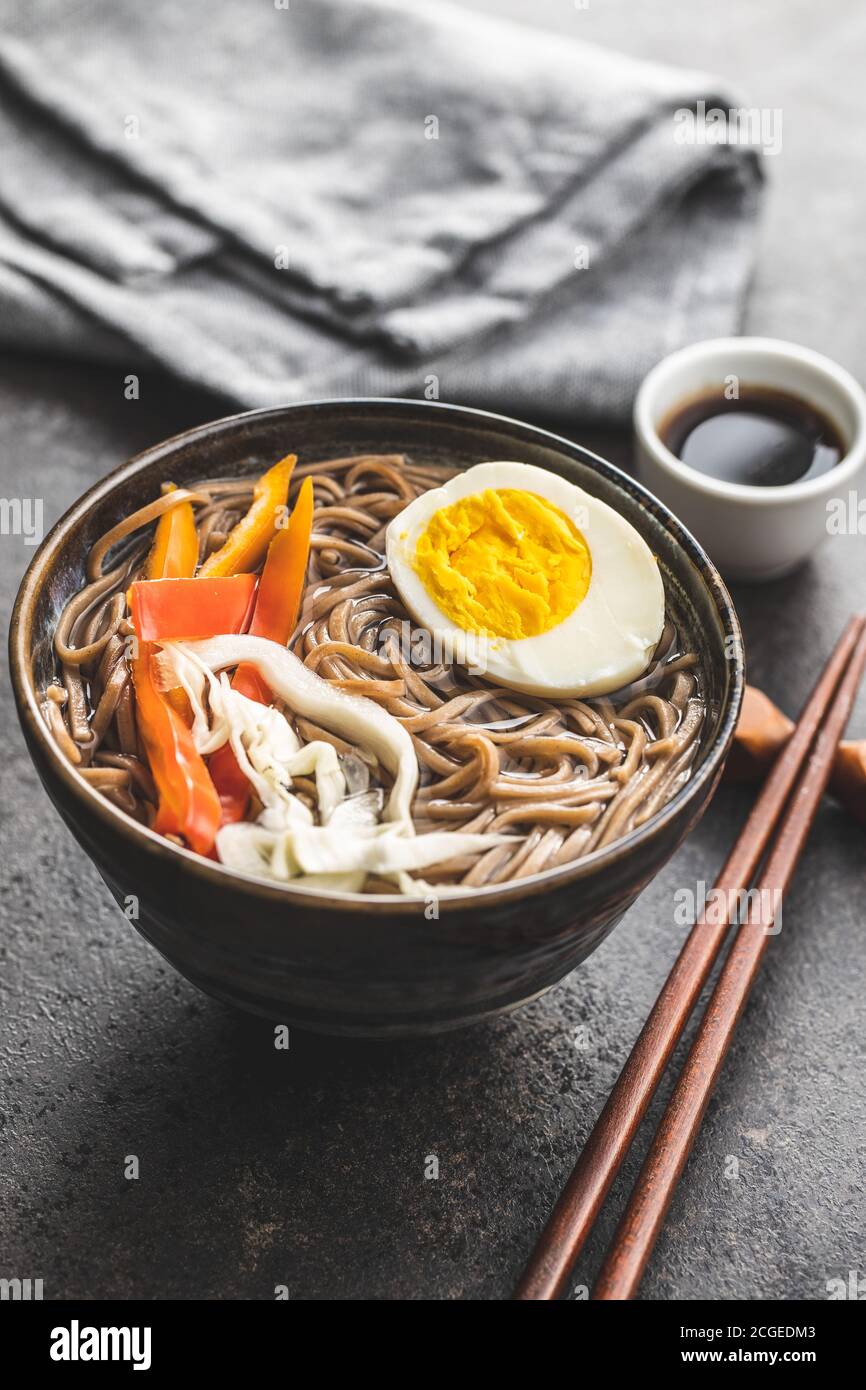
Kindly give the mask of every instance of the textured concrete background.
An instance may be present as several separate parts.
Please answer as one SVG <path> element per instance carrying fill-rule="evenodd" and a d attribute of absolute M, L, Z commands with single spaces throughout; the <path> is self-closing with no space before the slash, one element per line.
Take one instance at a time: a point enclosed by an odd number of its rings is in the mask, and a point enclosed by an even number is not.
<path fill-rule="evenodd" d="M 517 1015 L 444 1039 L 386 1047 L 293 1036 L 289 1053 L 276 1053 L 268 1025 L 233 1014 L 176 977 L 128 926 L 47 802 L 25 752 L 4 680 L 0 970 L 0 1276 L 44 1278 L 46 1297 L 270 1297 L 280 1283 L 296 1298 L 500 1298 L 507 1295 L 676 954 L 684 929 L 674 924 L 675 891 L 713 877 L 748 805 L 746 793 L 724 788 L 693 835 L 598 952 L 561 987 Z M 775 938 L 642 1288 L 644 1299 L 823 1298 L 827 1279 L 864 1267 L 863 834 L 828 803 L 823 809 Z M 475 0 L 622 48 L 717 71 L 739 85 L 749 103 L 784 108 L 784 149 L 771 168 L 773 188 L 747 328 L 801 339 L 836 356 L 866 378 L 866 350 L 855 299 L 864 281 L 863 199 L 857 124 L 866 14 L 855 3 L 670 3 L 510 3 Z M 139 447 L 222 412 L 222 405 L 143 372 L 141 401 L 124 402 L 121 373 L 61 364 L 1 361 L 0 366 L 0 464 L 4 496 L 43 496 L 49 525 L 85 487 Z M 734 593 L 747 633 L 751 678 L 794 714 L 849 612 L 866 604 L 863 537 L 833 540 L 798 576 L 772 587 Z M 646 1145 L 645 1131 L 575 1272 L 575 1283 L 590 1284 Z M 30 552 L 18 538 L 3 537 L 0 552 L 4 622 Z M 626 440 L 574 436 L 627 463 Z M 439 1157 L 439 1181 L 424 1181 L 425 1157 Z M 866 737 L 866 702 L 861 700 L 851 730 Z M 136 1154 L 140 1180 L 124 1180 L 124 1159 Z"/>

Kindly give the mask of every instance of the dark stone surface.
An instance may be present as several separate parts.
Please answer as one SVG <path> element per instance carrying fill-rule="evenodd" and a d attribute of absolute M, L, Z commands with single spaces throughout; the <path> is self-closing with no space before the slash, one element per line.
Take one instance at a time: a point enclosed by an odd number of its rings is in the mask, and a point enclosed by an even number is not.
<path fill-rule="evenodd" d="M 289 1052 L 276 1052 L 270 1026 L 232 1013 L 176 977 L 130 928 L 47 802 L 23 747 L 5 680 L 2 707 L 2 1029 L 0 1041 L 0 1276 L 43 1277 L 46 1297 L 272 1298 L 279 1283 L 296 1298 L 501 1298 L 507 1295 L 675 956 L 684 929 L 674 921 L 676 891 L 712 879 L 747 807 L 747 793 L 724 788 L 697 830 L 594 957 L 544 1000 L 495 1023 L 431 1041 L 393 1045 L 332 1042 L 293 1034 Z M 862 1266 L 864 1229 L 862 959 L 864 833 L 826 804 L 802 866 L 642 1288 L 644 1299 L 823 1298 L 827 1279 Z M 222 406 L 143 372 L 141 401 L 124 401 L 121 371 L 30 362 L 0 364 L 0 462 L 3 496 L 43 496 L 48 524 L 91 482 L 140 446 L 219 413 Z M 737 593 L 754 679 L 791 713 L 797 710 L 848 612 L 866 602 L 861 538 L 832 541 L 814 563 L 783 584 Z M 647 1143 L 644 1133 L 576 1270 L 576 1282 L 590 1283 Z M 16 536 L 0 538 L 4 620 L 30 551 Z M 582 440 L 624 461 L 624 441 L 594 437 Z M 140 1159 L 139 1180 L 123 1177 L 127 1155 Z M 439 1180 L 424 1180 L 425 1158 L 438 1157 Z M 866 736 L 866 706 L 861 700 L 853 729 Z"/>
<path fill-rule="evenodd" d="M 676 890 L 713 877 L 748 805 L 745 792 L 723 789 L 698 829 L 599 951 L 558 990 L 509 1019 L 435 1041 L 395 1046 L 332 1043 L 294 1035 L 289 1053 L 276 1053 L 268 1026 L 233 1015 L 174 976 L 125 922 L 42 794 L 22 744 L 4 681 L 0 969 L 0 1276 L 44 1277 L 46 1296 L 270 1297 L 281 1282 L 297 1297 L 501 1298 L 508 1293 L 674 957 L 684 929 L 673 922 Z M 818 823 L 642 1288 L 642 1298 L 823 1298 L 827 1279 L 863 1267 L 864 1197 L 863 969 L 864 834 L 827 803 Z M 861 90 L 866 19 L 860 2 L 667 0 L 650 6 L 611 0 L 581 8 L 553 0 L 470 0 L 475 8 L 510 14 L 622 50 L 720 73 L 744 103 L 784 110 L 783 151 L 768 164 L 768 208 L 745 330 L 806 341 L 866 377 L 866 345 L 853 288 L 864 282 Z M 145 373 L 140 403 L 123 401 L 121 372 L 0 362 L 0 490 L 4 496 L 42 495 L 51 522 L 85 486 L 136 449 L 222 410 Z M 794 714 L 849 612 L 866 604 L 863 537 L 835 540 L 800 574 L 769 588 L 736 593 L 747 635 L 751 677 Z M 646 1146 L 644 1134 L 575 1273 L 589 1283 Z M 29 553 L 18 539 L 2 537 L 0 551 L 5 616 Z M 623 441 L 579 438 L 622 461 Z M 424 1181 L 425 1155 L 439 1156 L 440 1180 Z M 127 1154 L 140 1158 L 139 1181 L 122 1177 Z M 861 700 L 851 729 L 866 737 L 866 704 Z M 728 1155 L 739 1160 L 739 1179 L 726 1178 Z M 574 1047 L 578 1028 L 586 1029 L 587 1049 Z"/>

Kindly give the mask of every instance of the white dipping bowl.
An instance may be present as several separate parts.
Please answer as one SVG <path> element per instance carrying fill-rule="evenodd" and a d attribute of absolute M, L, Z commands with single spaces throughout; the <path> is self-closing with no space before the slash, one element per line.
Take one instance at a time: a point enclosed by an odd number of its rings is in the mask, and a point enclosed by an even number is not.
<path fill-rule="evenodd" d="M 802 346 L 767 338 L 737 337 L 703 341 L 680 350 L 659 362 L 646 376 L 636 397 L 633 416 L 639 479 L 691 529 L 727 578 L 751 581 L 768 581 L 787 574 L 801 564 L 828 535 L 828 502 L 847 497 L 866 459 L 866 395 L 851 374 L 830 359 Z M 731 377 L 737 378 L 741 390 L 751 387 L 775 389 L 800 398 L 826 416 L 838 431 L 846 451 L 837 465 L 820 477 L 775 487 L 752 486 L 713 479 L 684 464 L 663 442 L 658 430 L 677 407 L 702 394 L 722 390 Z"/>

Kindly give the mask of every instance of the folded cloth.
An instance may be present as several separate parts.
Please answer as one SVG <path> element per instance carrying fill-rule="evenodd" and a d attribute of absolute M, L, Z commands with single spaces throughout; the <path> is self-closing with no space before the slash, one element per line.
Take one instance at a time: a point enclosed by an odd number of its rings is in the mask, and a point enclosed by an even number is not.
<path fill-rule="evenodd" d="M 419 8 L 377 0 L 279 0 L 270 5 L 208 0 L 30 0 L 0 35 L 0 342 L 135 364 L 150 361 L 249 406 L 330 394 L 418 394 L 568 418 L 624 418 L 640 375 L 667 350 L 702 336 L 735 331 L 748 273 L 761 185 L 759 158 L 744 145 L 679 141 L 678 109 L 732 105 L 707 77 L 628 59 L 595 47 L 441 5 Z"/>

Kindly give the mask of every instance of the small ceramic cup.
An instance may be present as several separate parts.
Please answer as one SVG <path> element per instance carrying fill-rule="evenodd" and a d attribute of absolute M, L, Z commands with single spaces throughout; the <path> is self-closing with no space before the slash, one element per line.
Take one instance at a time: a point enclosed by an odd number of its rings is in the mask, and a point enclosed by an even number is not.
<path fill-rule="evenodd" d="M 641 482 L 676 514 L 701 542 L 726 578 L 765 582 L 782 576 L 800 565 L 829 533 L 828 520 L 834 499 L 847 499 L 866 458 L 866 395 L 851 374 L 830 359 L 807 348 L 770 338 L 743 337 L 709 340 L 680 349 L 657 364 L 644 379 L 634 405 L 634 423 L 637 463 Z M 744 386 L 776 389 L 801 398 L 833 422 L 846 448 L 838 465 L 822 476 L 777 487 L 752 486 L 713 479 L 684 464 L 665 445 L 658 431 L 674 409 L 706 391 L 721 390 L 732 377 Z"/>

